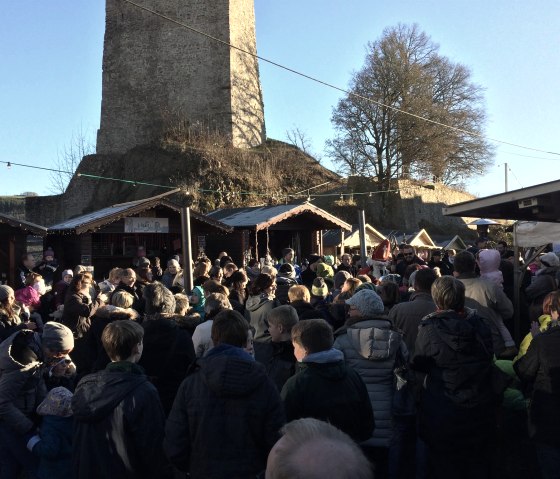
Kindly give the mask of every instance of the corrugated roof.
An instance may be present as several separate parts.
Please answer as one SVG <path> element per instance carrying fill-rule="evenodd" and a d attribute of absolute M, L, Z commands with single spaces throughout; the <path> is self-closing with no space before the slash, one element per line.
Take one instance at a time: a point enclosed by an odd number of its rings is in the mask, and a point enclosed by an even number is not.
<path fill-rule="evenodd" d="M 47 233 L 47 228 L 40 225 L 16 218 L 12 216 L 0 213 L 0 223 L 4 223 L 16 228 L 20 228 L 33 234 L 39 236 L 45 236 Z"/>
<path fill-rule="evenodd" d="M 166 199 L 167 194 L 162 195 L 111 206 L 64 221 L 48 228 L 48 233 L 58 233 L 62 231 L 73 231 L 78 234 L 86 232 L 128 216 L 134 215 L 161 205 L 168 207 L 178 212 L 180 211 L 180 206 Z M 191 218 L 208 224 L 216 228 L 226 232 L 231 232 L 233 228 L 215 219 L 191 210 Z"/>
<path fill-rule="evenodd" d="M 219 209 L 209 213 L 208 216 L 235 228 L 255 228 L 258 230 L 264 229 L 293 217 L 306 213 L 310 213 L 319 216 L 328 223 L 330 229 L 340 228 L 351 232 L 351 226 L 338 218 L 312 204 L 306 202 L 302 204 L 294 204 L 256 207 L 234 208 L 229 208 Z"/>

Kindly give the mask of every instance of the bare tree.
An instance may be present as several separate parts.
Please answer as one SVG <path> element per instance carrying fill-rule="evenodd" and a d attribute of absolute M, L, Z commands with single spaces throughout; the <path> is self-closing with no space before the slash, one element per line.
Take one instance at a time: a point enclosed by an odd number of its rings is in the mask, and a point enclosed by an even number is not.
<path fill-rule="evenodd" d="M 50 191 L 56 194 L 61 194 L 65 192 L 67 187 L 83 157 L 95 153 L 95 147 L 93 142 L 84 130 L 81 125 L 77 132 L 72 133 L 69 143 L 57 152 L 57 158 L 54 164 L 54 169 L 58 171 L 51 172 L 50 179 L 51 184 Z"/>
<path fill-rule="evenodd" d="M 350 94 L 340 100 L 334 109 L 331 120 L 337 132 L 336 137 L 327 142 L 327 150 L 340 169 L 342 173 L 363 175 L 375 178 L 381 188 L 386 188 L 393 178 L 434 178 L 447 184 L 456 184 L 473 175 L 482 174 L 491 163 L 492 149 L 483 136 L 485 118 L 482 89 L 470 81 L 470 71 L 464 66 L 452 62 L 438 53 L 439 47 L 417 26 L 399 25 L 385 30 L 380 40 L 369 44 L 365 64 L 351 79 Z"/>

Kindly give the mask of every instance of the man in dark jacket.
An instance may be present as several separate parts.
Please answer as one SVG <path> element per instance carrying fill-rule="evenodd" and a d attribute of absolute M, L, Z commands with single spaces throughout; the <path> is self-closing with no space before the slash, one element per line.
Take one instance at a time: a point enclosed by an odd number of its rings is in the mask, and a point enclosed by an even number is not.
<path fill-rule="evenodd" d="M 309 319 L 298 323 L 292 330 L 292 340 L 294 347 L 294 354 L 300 365 L 300 371 L 286 382 L 281 393 L 288 420 L 310 417 L 329 422 L 346 433 L 356 441 L 360 442 L 370 438 L 374 428 L 374 417 L 366 386 L 358 373 L 345 364 L 343 352 L 333 349 L 334 338 L 332 328 L 324 319 Z"/>
<path fill-rule="evenodd" d="M 404 257 L 404 261 L 397 263 L 396 269 L 396 273 L 403 277 L 408 266 L 415 264 L 422 265 L 420 266 L 426 265 L 426 262 L 416 255 L 415 249 L 412 245 L 404 244 L 402 247 L 402 253 Z"/>
<path fill-rule="evenodd" d="M 198 363 L 198 369 L 184 380 L 178 392 L 167 422 L 164 449 L 171 462 L 179 469 L 190 473 L 191 479 L 252 478 L 265 468 L 267 456 L 279 436 L 279 430 L 286 420 L 278 392 L 266 374 L 264 367 L 243 350 L 247 343 L 248 331 L 247 321 L 236 311 L 227 310 L 220 313 L 214 318 L 211 333 L 214 346 Z"/>
<path fill-rule="evenodd" d="M 448 260 L 447 256 L 442 257 L 442 250 L 434 250 L 432 253 L 431 259 L 428 263 L 428 267 L 432 269 L 436 267 L 439 268 L 440 272 L 442 276 L 447 275 L 453 275 L 453 266 Z"/>
<path fill-rule="evenodd" d="M 408 350 L 409 354 L 412 354 L 421 321 L 426 315 L 435 312 L 436 307 L 431 296 L 431 288 L 433 283 L 437 277 L 434 271 L 430 269 L 423 269 L 414 273 L 414 292 L 410 297 L 409 301 L 397 304 L 389 312 L 388 318 L 396 329 L 402 331 L 404 340 Z"/>
<path fill-rule="evenodd" d="M 110 323 L 103 331 L 102 342 L 112 362 L 103 371 L 85 376 L 78 385 L 71 403 L 75 421 L 73 451 L 73 468 L 75 477 L 82 479 L 93 478 L 144 478 L 165 477 L 164 468 L 165 463 L 162 448 L 164 432 L 165 416 L 157 391 L 137 364 L 142 354 L 144 329 L 134 321 L 125 320 Z"/>
<path fill-rule="evenodd" d="M 497 404 L 492 385 L 493 352 L 490 332 L 484 321 L 473 311 L 465 308 L 465 287 L 461 281 L 449 276 L 436 279 L 432 287 L 432 296 L 439 311 L 426 317 L 421 323 L 411 363 L 413 369 L 426 375 L 422 385 L 419 419 L 419 434 L 429 447 L 429 460 L 436 478 L 489 478 L 492 455 L 491 445 L 495 426 L 495 409 Z"/>

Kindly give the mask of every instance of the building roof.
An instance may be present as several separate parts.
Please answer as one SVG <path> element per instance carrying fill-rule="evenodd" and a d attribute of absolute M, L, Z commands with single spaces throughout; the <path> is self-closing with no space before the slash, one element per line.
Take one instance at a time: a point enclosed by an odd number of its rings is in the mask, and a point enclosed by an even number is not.
<path fill-rule="evenodd" d="M 328 230 L 323 235 L 323 246 L 333 246 L 340 247 L 341 245 L 339 230 Z M 345 234 L 344 245 L 351 247 L 357 243 L 359 246 L 359 225 L 352 225 L 352 232 Z M 373 236 L 379 238 L 379 241 L 374 245 L 376 245 L 385 239 L 384 235 L 366 222 L 366 236 Z"/>
<path fill-rule="evenodd" d="M 437 245 L 443 249 L 448 249 L 463 250 L 467 249 L 467 246 L 463 239 L 458 235 L 455 235 L 452 239 L 448 239 L 439 241 L 437 241 Z"/>
<path fill-rule="evenodd" d="M 443 214 L 449 216 L 517 220 L 549 222 L 560 222 L 560 180 L 554 181 L 504 193 L 455 204 L 443 208 Z"/>
<path fill-rule="evenodd" d="M 64 221 L 48 228 L 49 233 L 73 232 L 79 234 L 93 231 L 105 225 L 121 219 L 127 217 L 134 215 L 153 208 L 157 206 L 164 206 L 179 212 L 181 207 L 175 203 L 166 198 L 166 194 L 111 206 Z M 224 232 L 232 232 L 233 228 L 217 220 L 191 210 L 190 213 L 192 219 L 202 222 Z"/>
<path fill-rule="evenodd" d="M 27 221 L 16 218 L 12 216 L 0 213 L 0 223 L 4 223 L 15 228 L 19 228 L 22 230 L 34 235 L 41 236 L 45 236 L 47 233 L 47 228 Z"/>
<path fill-rule="evenodd" d="M 295 204 L 268 206 L 237 208 L 229 208 L 219 209 L 209 213 L 208 216 L 216 220 L 218 220 L 234 228 L 241 229 L 252 229 L 254 228 L 258 231 L 276 226 L 278 227 L 281 222 L 285 227 L 289 226 L 301 229 L 343 229 L 347 231 L 351 231 L 351 226 L 338 218 L 310 203 L 306 202 L 301 204 Z"/>

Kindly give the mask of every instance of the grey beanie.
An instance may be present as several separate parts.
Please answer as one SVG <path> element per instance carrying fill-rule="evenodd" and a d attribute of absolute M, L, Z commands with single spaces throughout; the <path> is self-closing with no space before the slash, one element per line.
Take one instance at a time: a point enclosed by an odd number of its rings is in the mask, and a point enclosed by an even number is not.
<path fill-rule="evenodd" d="M 379 314 L 384 312 L 384 305 L 382 299 L 375 291 L 368 289 L 362 289 L 354 294 L 352 297 L 346 300 L 346 304 L 353 306 L 359 311 L 361 315 L 365 317 Z"/>
<path fill-rule="evenodd" d="M 352 277 L 350 273 L 342 270 L 337 272 L 334 276 L 334 288 L 337 289 L 341 289 L 346 280 Z"/>
<path fill-rule="evenodd" d="M 46 323 L 44 326 L 42 336 L 42 345 L 47 348 L 53 351 L 59 352 L 72 350 L 74 347 L 74 338 L 71 330 L 67 327 L 60 323 L 51 321 Z"/>
<path fill-rule="evenodd" d="M 14 294 L 14 290 L 9 286 L 7 285 L 0 285 L 0 301 L 3 301 L 7 299 L 11 292 L 12 296 Z"/>

